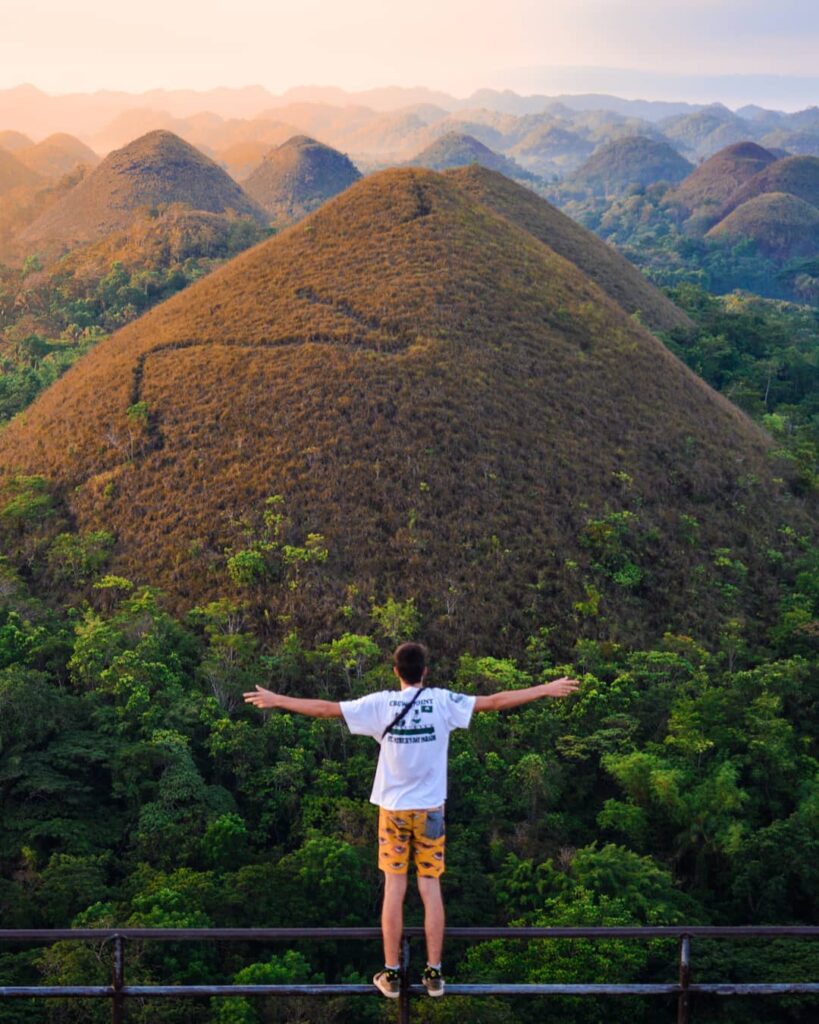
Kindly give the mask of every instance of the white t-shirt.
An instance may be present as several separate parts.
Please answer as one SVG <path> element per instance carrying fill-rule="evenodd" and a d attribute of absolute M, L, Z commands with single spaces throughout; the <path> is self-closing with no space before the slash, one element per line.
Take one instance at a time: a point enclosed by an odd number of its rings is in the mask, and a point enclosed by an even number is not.
<path fill-rule="evenodd" d="M 380 753 L 370 801 L 389 810 L 425 809 L 439 807 L 445 802 L 447 790 L 447 760 L 449 733 L 456 728 L 468 728 L 474 708 L 476 697 L 437 688 L 425 688 L 408 713 L 396 727 L 382 739 L 382 733 L 416 694 L 418 688 L 409 688 L 399 691 L 384 691 L 340 703 L 343 718 L 352 733 L 372 736 L 381 745 Z"/>

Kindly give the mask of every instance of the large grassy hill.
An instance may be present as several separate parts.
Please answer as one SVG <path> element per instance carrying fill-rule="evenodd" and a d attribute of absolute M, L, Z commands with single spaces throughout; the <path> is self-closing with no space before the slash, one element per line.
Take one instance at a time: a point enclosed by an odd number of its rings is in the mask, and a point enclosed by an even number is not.
<path fill-rule="evenodd" d="M 420 170 L 393 170 L 363 180 L 301 223 L 256 247 L 100 344 L 0 435 L 0 463 L 18 511 L 26 477 L 42 473 L 78 532 L 106 529 L 116 535 L 112 571 L 163 586 L 183 608 L 224 593 L 226 550 L 239 559 L 235 582 L 259 613 L 315 638 L 355 626 L 375 602 L 416 598 L 430 638 L 450 652 L 489 635 L 510 648 L 543 624 L 631 641 L 669 629 L 709 635 L 730 608 L 750 622 L 768 613 L 775 598 L 768 560 L 783 523 L 800 515 L 768 455 L 769 440 L 748 418 L 697 378 L 583 272 L 530 232 L 476 199 L 456 178 Z"/>
<path fill-rule="evenodd" d="M 256 168 L 243 182 L 244 189 L 270 216 L 274 222 L 281 224 L 293 223 L 314 210 L 324 202 L 347 188 L 362 176 L 348 157 L 334 149 L 305 136 L 294 136 L 280 146 L 270 151 Z"/>
<path fill-rule="evenodd" d="M 773 154 L 753 142 L 742 142 L 724 148 L 702 163 L 667 196 L 668 204 L 678 208 L 689 221 L 692 231 L 706 230 L 725 215 L 736 191 L 776 159 Z"/>
<path fill-rule="evenodd" d="M 690 329 L 692 325 L 688 317 L 645 278 L 625 257 L 530 190 L 511 181 L 501 174 L 474 165 L 448 172 L 452 179 L 473 198 L 485 204 L 534 236 L 582 270 L 605 292 L 630 314 L 636 314 L 655 330 Z"/>
<path fill-rule="evenodd" d="M 819 208 L 786 192 L 766 192 L 741 204 L 707 232 L 708 239 L 736 240 L 749 239 L 754 242 L 759 252 L 766 256 L 779 260 L 802 258 L 815 258 L 819 248 Z"/>
<path fill-rule="evenodd" d="M 620 195 L 633 186 L 644 187 L 660 181 L 677 184 L 693 171 L 693 166 L 665 141 L 639 136 L 632 136 L 614 140 L 599 147 L 583 165 L 565 179 L 564 187 L 570 190 L 576 189 L 610 197 Z"/>
<path fill-rule="evenodd" d="M 261 224 L 265 223 L 265 214 L 228 174 L 191 145 L 169 132 L 156 130 L 112 153 L 59 202 L 50 208 L 22 233 L 21 239 L 30 244 L 36 243 L 93 241 L 109 233 L 126 228 L 137 209 L 181 202 L 195 209 L 218 213 L 231 210 L 240 215 L 252 216 Z"/>
<path fill-rule="evenodd" d="M 734 208 L 749 200 L 767 193 L 787 193 L 819 208 L 819 157 L 811 156 L 795 156 L 781 159 L 769 164 L 735 192 L 732 198 L 732 207 Z"/>

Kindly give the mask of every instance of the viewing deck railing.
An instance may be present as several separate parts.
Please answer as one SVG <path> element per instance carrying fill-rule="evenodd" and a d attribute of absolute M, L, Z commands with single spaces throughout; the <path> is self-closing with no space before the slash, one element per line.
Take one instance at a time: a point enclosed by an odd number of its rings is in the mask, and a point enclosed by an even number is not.
<path fill-rule="evenodd" d="M 254 997 L 278 997 L 377 996 L 372 984 L 305 984 L 127 985 L 125 978 L 126 943 L 130 941 L 190 941 L 226 942 L 316 940 L 381 940 L 380 928 L 349 928 L 67 929 L 38 930 L 0 929 L 0 943 L 53 943 L 59 941 L 93 941 L 113 944 L 112 977 L 110 986 L 0 986 L 0 998 L 52 998 L 111 999 L 113 1024 L 124 1023 L 126 1000 L 135 998 Z M 819 995 L 819 981 L 784 983 L 715 982 L 698 984 L 691 981 L 691 939 L 819 938 L 819 926 L 746 926 L 742 927 L 678 926 L 670 927 L 531 927 L 447 928 L 448 940 L 481 941 L 485 940 L 582 939 L 596 941 L 608 939 L 679 939 L 678 983 L 670 984 L 605 984 L 586 983 L 556 984 L 447 984 L 446 997 L 524 996 L 529 997 L 570 996 L 656 996 L 677 997 L 677 1024 L 690 1024 L 692 996 L 707 994 L 723 996 L 756 996 L 798 994 Z M 423 936 L 423 928 L 406 928 L 402 943 L 401 992 L 398 1001 L 398 1024 L 409 1023 L 411 998 L 426 994 L 423 986 L 409 983 L 410 942 Z"/>

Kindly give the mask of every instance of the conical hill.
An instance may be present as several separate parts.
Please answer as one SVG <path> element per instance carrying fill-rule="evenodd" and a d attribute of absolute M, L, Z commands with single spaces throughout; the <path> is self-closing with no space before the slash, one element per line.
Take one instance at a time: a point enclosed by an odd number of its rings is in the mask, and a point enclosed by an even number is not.
<path fill-rule="evenodd" d="M 742 239 L 752 239 L 761 254 L 780 261 L 799 258 L 814 258 L 819 250 L 819 208 L 791 194 L 779 192 L 766 192 L 741 204 L 706 233 L 707 238 L 738 241 Z"/>
<path fill-rule="evenodd" d="M 661 181 L 673 184 L 679 183 L 694 170 L 693 165 L 686 160 L 666 141 L 642 136 L 628 136 L 613 140 L 601 146 L 575 171 L 566 178 L 563 184 L 567 189 L 583 189 L 595 194 L 611 197 L 623 195 L 627 190 L 635 186 L 645 187 Z"/>
<path fill-rule="evenodd" d="M 692 329 L 693 325 L 688 317 L 656 288 L 622 255 L 529 189 L 513 182 L 503 175 L 476 165 L 447 172 L 447 176 L 468 194 L 527 231 L 589 275 L 603 290 L 629 313 L 639 315 L 650 326 L 659 330 Z"/>
<path fill-rule="evenodd" d="M 792 195 L 814 206 L 819 208 L 819 156 L 795 156 L 784 158 L 769 164 L 732 195 L 731 207 L 735 208 L 749 200 L 768 193 L 784 193 Z"/>
<path fill-rule="evenodd" d="M 459 187 L 457 179 L 422 170 L 396 169 L 365 178 L 305 220 L 247 252 L 101 343 L 0 434 L 0 471 L 47 477 L 80 532 L 107 529 L 117 537 L 109 571 L 162 586 L 181 607 L 219 597 L 248 598 L 270 621 L 314 639 L 369 628 L 370 602 L 415 599 L 427 637 L 443 649 L 507 649 L 543 625 L 586 630 L 632 642 L 669 628 L 675 632 L 716 630 L 724 611 L 718 551 L 743 564 L 742 589 L 732 599 L 736 609 L 771 608 L 765 551 L 776 545 L 787 497 L 772 479 L 766 437 L 740 411 L 710 389 L 573 264 Z M 233 582 L 226 569 L 225 550 L 257 552 Z M 267 497 L 281 496 L 274 527 L 260 525 Z M 328 550 L 321 565 L 298 552 Z"/>
<path fill-rule="evenodd" d="M 666 197 L 666 202 L 680 209 L 689 221 L 689 228 L 696 233 L 703 231 L 723 217 L 730 207 L 735 192 L 777 159 L 772 153 L 753 142 L 743 142 L 725 147 L 698 166 Z"/>
<path fill-rule="evenodd" d="M 230 210 L 265 223 L 264 213 L 228 174 L 197 149 L 170 132 L 160 130 L 151 132 L 109 155 L 67 195 L 26 229 L 22 237 L 27 241 L 93 241 L 111 232 L 125 228 L 137 209 L 181 202 L 194 209 L 220 213 Z"/>
<path fill-rule="evenodd" d="M 439 171 L 476 164 L 498 172 L 512 178 L 534 180 L 535 176 L 523 168 L 513 160 L 495 152 L 477 139 L 470 135 L 457 132 L 448 132 L 428 145 L 411 160 L 409 164 Z"/>
<path fill-rule="evenodd" d="M 270 151 L 243 183 L 243 187 L 267 212 L 276 224 L 290 224 L 302 218 L 322 204 L 347 188 L 361 177 L 361 173 L 345 154 L 305 136 L 294 136 L 280 146 Z"/>
<path fill-rule="evenodd" d="M 75 137 L 65 133 L 56 133 L 36 144 L 17 152 L 17 158 L 32 170 L 46 178 L 55 179 L 70 173 L 80 166 L 95 168 L 100 162 L 100 158 L 94 151 Z"/>

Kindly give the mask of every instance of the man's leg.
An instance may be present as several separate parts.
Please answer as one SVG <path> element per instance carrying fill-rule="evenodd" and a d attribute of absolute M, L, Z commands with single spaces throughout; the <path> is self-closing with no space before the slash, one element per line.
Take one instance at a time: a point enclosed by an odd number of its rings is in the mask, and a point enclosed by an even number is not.
<path fill-rule="evenodd" d="M 441 962 L 445 922 L 445 916 L 440 882 L 440 878 L 418 877 L 418 888 L 425 908 L 425 931 L 427 950 L 427 963 L 438 966 Z"/>
<path fill-rule="evenodd" d="M 382 911 L 382 926 L 385 964 L 393 966 L 400 964 L 400 944 L 403 932 L 403 905 L 407 887 L 407 874 L 384 873 L 385 887 Z"/>

